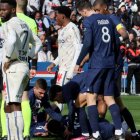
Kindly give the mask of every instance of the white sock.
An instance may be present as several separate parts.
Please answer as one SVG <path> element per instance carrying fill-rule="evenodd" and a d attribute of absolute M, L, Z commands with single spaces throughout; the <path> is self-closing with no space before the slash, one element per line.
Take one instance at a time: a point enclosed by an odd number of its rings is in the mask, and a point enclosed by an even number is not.
<path fill-rule="evenodd" d="M 100 137 L 100 135 L 99 131 L 96 131 L 96 133 L 92 133 L 93 137 L 98 138 L 99 135 Z"/>
<path fill-rule="evenodd" d="M 130 134 L 133 136 L 135 136 L 139 133 L 137 132 L 133 133 Z"/>
<path fill-rule="evenodd" d="M 90 136 L 89 133 L 82 133 L 83 136 L 89 137 Z"/>
<path fill-rule="evenodd" d="M 24 139 L 23 136 L 23 131 L 24 125 L 22 113 L 21 111 L 14 111 L 13 113 L 12 111 L 13 117 L 15 119 L 13 119 L 15 127 L 15 133 L 14 131 L 15 136 L 15 140 L 23 140 Z"/>
<path fill-rule="evenodd" d="M 14 123 L 12 113 L 6 113 L 6 126 L 7 130 L 8 140 L 14 140 Z"/>
<path fill-rule="evenodd" d="M 123 133 L 122 128 L 119 130 L 115 130 L 115 135 L 122 135 Z"/>

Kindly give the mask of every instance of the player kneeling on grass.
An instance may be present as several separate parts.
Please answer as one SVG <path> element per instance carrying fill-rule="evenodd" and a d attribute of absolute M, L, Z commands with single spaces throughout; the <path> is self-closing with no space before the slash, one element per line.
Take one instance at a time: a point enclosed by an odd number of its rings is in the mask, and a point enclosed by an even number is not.
<path fill-rule="evenodd" d="M 29 96 L 30 106 L 32 111 L 32 115 L 31 132 L 31 136 L 47 136 L 48 134 L 46 127 L 47 123 L 50 118 L 59 122 L 63 122 L 63 118 L 61 114 L 59 109 L 55 106 L 54 105 L 52 106 L 50 105 L 48 96 L 47 91 L 47 84 L 45 79 L 38 79 L 35 84 L 33 88 L 29 91 Z M 49 117 L 47 120 L 47 116 L 49 115 Z"/>

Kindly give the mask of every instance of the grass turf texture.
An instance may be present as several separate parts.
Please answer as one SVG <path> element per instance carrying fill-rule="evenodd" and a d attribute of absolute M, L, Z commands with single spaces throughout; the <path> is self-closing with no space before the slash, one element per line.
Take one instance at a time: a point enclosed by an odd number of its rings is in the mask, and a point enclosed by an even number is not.
<path fill-rule="evenodd" d="M 134 118 L 134 119 L 137 129 L 140 129 L 140 96 L 122 96 L 123 101 L 125 105 L 130 111 L 132 114 Z M 56 137 L 52 138 L 33 138 L 30 140 L 61 140 L 60 138 Z M 111 117 L 109 112 L 107 112 L 106 118 L 111 121 L 112 121 Z M 65 105 L 63 112 L 62 112 L 63 114 L 67 114 L 67 109 Z M 1 126 L 0 128 L 0 137 L 1 135 Z M 0 104 L 1 102 L 1 96 L 0 98 Z"/>

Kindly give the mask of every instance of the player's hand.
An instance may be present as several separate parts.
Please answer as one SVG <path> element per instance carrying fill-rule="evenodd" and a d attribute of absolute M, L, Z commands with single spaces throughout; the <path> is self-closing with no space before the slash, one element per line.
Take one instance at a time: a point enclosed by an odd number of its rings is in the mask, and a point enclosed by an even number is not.
<path fill-rule="evenodd" d="M 64 137 L 68 137 L 73 134 L 72 133 L 72 132 L 68 130 L 67 126 L 64 132 Z"/>
<path fill-rule="evenodd" d="M 74 73 L 77 73 L 75 74 L 80 73 L 81 73 L 81 69 L 79 65 L 76 65 L 74 69 Z"/>
<path fill-rule="evenodd" d="M 56 64 L 52 63 L 47 67 L 47 71 L 49 72 L 53 71 L 51 70 L 56 66 L 54 65 Z"/>
<path fill-rule="evenodd" d="M 31 80 L 34 76 L 35 78 L 36 72 L 36 70 L 35 69 L 31 69 L 30 72 L 30 78 Z"/>
<path fill-rule="evenodd" d="M 9 62 L 5 62 L 3 68 L 4 72 L 6 72 L 6 71 L 10 66 L 11 63 Z"/>

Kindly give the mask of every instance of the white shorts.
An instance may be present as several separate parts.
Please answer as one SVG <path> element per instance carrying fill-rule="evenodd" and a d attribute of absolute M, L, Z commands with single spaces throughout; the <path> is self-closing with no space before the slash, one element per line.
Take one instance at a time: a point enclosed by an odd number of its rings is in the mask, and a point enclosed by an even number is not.
<path fill-rule="evenodd" d="M 60 71 L 62 70 L 58 71 L 56 83 L 56 85 L 62 86 L 66 84 L 66 83 L 70 81 L 70 80 L 66 78 L 67 74 L 67 71 Z"/>
<path fill-rule="evenodd" d="M 26 87 L 29 80 L 29 68 L 28 63 L 17 61 L 15 62 L 14 62 L 10 65 L 9 69 L 7 69 L 6 73 L 4 75 L 4 85 L 6 93 L 6 97 L 5 100 L 7 104 L 10 102 L 16 102 L 20 103 L 22 98 L 23 92 L 25 88 Z"/>

